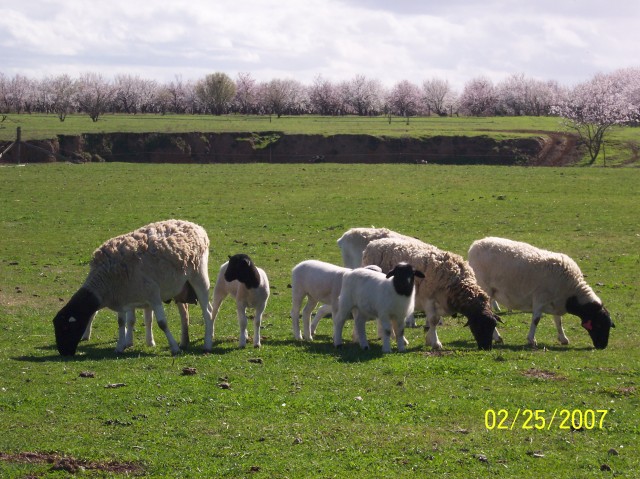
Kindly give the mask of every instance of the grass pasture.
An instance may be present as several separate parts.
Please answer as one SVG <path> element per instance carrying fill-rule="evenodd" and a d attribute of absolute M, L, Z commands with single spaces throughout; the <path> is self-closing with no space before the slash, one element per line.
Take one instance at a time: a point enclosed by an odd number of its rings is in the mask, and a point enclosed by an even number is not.
<path fill-rule="evenodd" d="M 89 477 L 343 477 L 573 477 L 636 477 L 640 474 L 639 433 L 639 359 L 637 318 L 640 254 L 638 169 L 455 167 L 427 165 L 219 165 L 51 164 L 0 168 L 0 449 L 0 477 Z M 331 319 L 322 320 L 314 343 L 296 343 L 291 334 L 289 281 L 291 268 L 302 259 L 315 258 L 340 263 L 336 240 L 349 226 L 385 226 L 464 255 L 472 241 L 487 235 L 506 236 L 570 254 L 579 264 L 617 323 L 606 351 L 595 351 L 576 317 L 564 318 L 570 346 L 559 346 L 551 317 L 542 318 L 537 334 L 539 349 L 525 347 L 530 315 L 521 313 L 503 313 L 505 345 L 480 353 L 462 318 L 447 318 L 439 333 L 445 351 L 436 354 L 425 348 L 422 328 L 408 330 L 409 352 L 382 355 L 371 323 L 368 332 L 372 348 L 365 352 L 350 344 L 337 351 L 331 345 Z M 228 299 L 219 313 L 213 354 L 201 353 L 203 332 L 200 311 L 192 307 L 191 349 L 176 358 L 170 356 L 164 335 L 155 327 L 156 349 L 145 347 L 142 324 L 138 324 L 135 348 L 119 356 L 114 353 L 117 328 L 114 313 L 102 311 L 97 316 L 91 341 L 81 344 L 75 358 L 61 359 L 56 351 L 51 318 L 83 282 L 92 250 L 105 240 L 149 222 L 171 217 L 187 219 L 203 225 L 211 238 L 210 278 L 229 254 L 246 251 L 269 275 L 273 290 L 263 323 L 263 348 L 238 350 L 234 303 Z M 174 306 L 167 306 L 171 331 L 178 337 L 180 323 Z M 526 410 L 540 410 L 545 422 L 525 422 Z M 184 367 L 196 368 L 197 375 L 181 375 Z M 575 417 L 563 424 L 563 409 Z"/>

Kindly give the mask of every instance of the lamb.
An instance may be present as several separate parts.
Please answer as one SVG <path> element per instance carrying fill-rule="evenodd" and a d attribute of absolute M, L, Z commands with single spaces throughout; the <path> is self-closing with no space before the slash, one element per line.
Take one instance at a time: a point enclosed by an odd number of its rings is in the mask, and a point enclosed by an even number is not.
<path fill-rule="evenodd" d="M 383 271 L 388 271 L 397 263 L 404 261 L 423 273 L 426 278 L 416 280 L 416 290 L 415 309 L 425 310 L 428 326 L 425 342 L 435 349 L 441 349 L 442 345 L 438 338 L 436 328 L 442 316 L 456 313 L 460 313 L 467 317 L 469 326 L 479 348 L 489 350 L 492 346 L 492 338 L 501 341 L 495 327 L 500 318 L 491 311 L 489 298 L 477 283 L 473 271 L 467 262 L 460 256 L 417 240 L 406 241 L 396 238 L 385 238 L 370 242 L 363 254 L 363 264 L 375 264 L 381 267 Z"/>
<path fill-rule="evenodd" d="M 338 303 L 338 310 L 334 320 L 334 345 L 339 348 L 342 344 L 342 333 L 345 321 L 352 310 L 356 307 L 355 327 L 362 349 L 368 349 L 365 331 L 365 321 L 376 317 L 381 322 L 383 331 L 383 354 L 391 351 L 390 342 L 391 330 L 392 326 L 396 336 L 398 351 L 405 352 L 404 320 L 413 310 L 415 294 L 414 277 L 423 278 L 423 273 L 415 270 L 412 266 L 406 263 L 400 263 L 385 275 L 381 273 L 364 268 L 358 268 L 344 273 L 342 280 L 342 285 Z"/>
<path fill-rule="evenodd" d="M 489 237 L 473 242 L 468 253 L 469 262 L 475 273 L 479 284 L 491 297 L 507 307 L 533 313 L 530 329 L 527 339 L 530 345 L 536 346 L 535 331 L 543 313 L 553 314 L 560 344 L 569 344 L 562 326 L 562 315 L 569 313 L 579 317 L 583 326 L 588 332 L 596 349 L 607 348 L 610 330 L 614 325 L 601 300 L 586 282 L 578 265 L 568 255 L 543 250 L 526 243 L 493 237 Z"/>
<path fill-rule="evenodd" d="M 341 267 L 328 263 L 316 260 L 307 260 L 296 265 L 292 270 L 292 280 L 291 284 L 292 294 L 292 305 L 291 314 L 293 335 L 295 339 L 311 341 L 319 320 L 330 312 L 334 317 L 338 308 L 338 301 L 343 275 L 351 269 Z M 306 296 L 307 302 L 302 312 L 303 324 L 303 330 L 301 335 L 299 322 L 301 305 Z M 319 302 L 324 303 L 315 315 L 313 323 L 310 324 L 310 317 L 313 310 Z"/>
<path fill-rule="evenodd" d="M 204 349 L 211 352 L 212 344 L 213 324 L 208 296 L 210 283 L 208 273 L 209 239 L 204 229 L 199 225 L 186 221 L 173 219 L 149 224 L 129 233 L 112 238 L 95 250 L 90 265 L 89 274 L 80 288 L 57 314 L 53 320 L 58 351 L 62 356 L 71 356 L 75 354 L 78 344 L 95 312 L 103 308 L 108 308 L 119 314 L 119 338 L 115 351 L 123 351 L 126 344 L 124 318 L 136 308 L 150 307 L 156 315 L 158 324 L 165 334 L 172 354 L 178 354 L 180 350 L 168 327 L 162 302 L 184 295 L 189 296 L 189 287 L 200 303 L 205 323 Z"/>
<path fill-rule="evenodd" d="M 345 232 L 337 241 L 343 259 L 343 263 L 345 267 L 352 269 L 362 266 L 362 259 L 364 250 L 371 241 L 378 239 L 391 237 L 410 241 L 415 239 L 385 228 L 371 228 L 352 228 Z M 406 326 L 411 327 L 417 327 L 413 313 L 406 318 Z"/>
<path fill-rule="evenodd" d="M 214 323 L 222 302 L 229 294 L 235 299 L 240 330 L 239 347 L 244 349 L 248 338 L 246 308 L 255 308 L 253 345 L 257 348 L 261 346 L 260 330 L 262 317 L 270 293 L 269 282 L 265 271 L 255 265 L 249 256 L 245 254 L 237 254 L 229 257 L 229 261 L 221 265 L 214 290 L 212 302 Z"/>

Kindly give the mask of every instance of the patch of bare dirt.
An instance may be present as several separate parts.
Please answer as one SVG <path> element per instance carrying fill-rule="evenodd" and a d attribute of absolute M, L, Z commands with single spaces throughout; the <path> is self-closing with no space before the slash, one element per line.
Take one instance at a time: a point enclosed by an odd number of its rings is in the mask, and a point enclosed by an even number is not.
<path fill-rule="evenodd" d="M 141 465 L 130 462 L 123 462 L 111 461 L 105 462 L 89 461 L 53 453 L 24 452 L 12 454 L 0 452 L 0 461 L 7 462 L 13 462 L 38 465 L 43 464 L 50 464 L 52 471 L 64 471 L 71 474 L 81 473 L 86 470 L 93 470 L 110 473 L 141 475 L 145 472 Z"/>
<path fill-rule="evenodd" d="M 559 374 L 552 371 L 538 369 L 536 368 L 532 368 L 521 373 L 526 377 L 544 380 L 565 380 L 565 377 Z"/>

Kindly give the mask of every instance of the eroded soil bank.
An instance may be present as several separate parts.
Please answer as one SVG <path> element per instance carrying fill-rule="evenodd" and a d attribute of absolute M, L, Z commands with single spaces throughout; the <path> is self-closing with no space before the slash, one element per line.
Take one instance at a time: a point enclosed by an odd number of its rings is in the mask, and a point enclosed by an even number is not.
<path fill-rule="evenodd" d="M 309 163 L 320 162 L 343 163 L 426 163 L 449 164 L 523 165 L 550 164 L 544 161 L 551 153 L 555 141 L 544 135 L 518 139 L 498 140 L 487 137 L 444 136 L 424 138 L 383 138 L 365 135 L 286 135 L 276 132 L 246 133 L 130 134 L 126 133 L 106 134 L 87 134 L 79 136 L 61 136 L 51 140 L 30 142 L 20 148 L 20 161 L 26 163 L 60 161 L 86 162 L 91 161 L 161 163 L 249 163 L 258 162 L 281 163 Z M 17 162 L 15 148 L 2 161 Z"/>

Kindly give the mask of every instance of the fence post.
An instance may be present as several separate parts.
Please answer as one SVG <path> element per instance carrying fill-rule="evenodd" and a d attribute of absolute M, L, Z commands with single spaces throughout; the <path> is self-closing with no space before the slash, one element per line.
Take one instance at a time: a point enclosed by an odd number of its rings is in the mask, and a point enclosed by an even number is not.
<path fill-rule="evenodd" d="M 21 127 L 19 126 L 17 127 L 16 136 L 16 153 L 15 153 L 17 160 L 17 164 L 20 164 L 21 160 Z"/>

